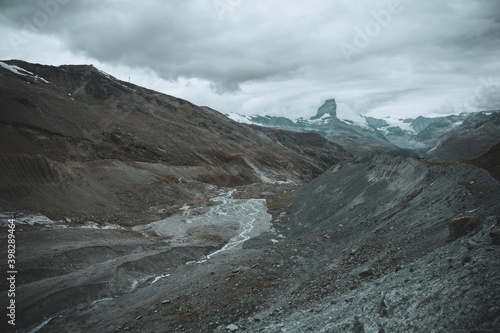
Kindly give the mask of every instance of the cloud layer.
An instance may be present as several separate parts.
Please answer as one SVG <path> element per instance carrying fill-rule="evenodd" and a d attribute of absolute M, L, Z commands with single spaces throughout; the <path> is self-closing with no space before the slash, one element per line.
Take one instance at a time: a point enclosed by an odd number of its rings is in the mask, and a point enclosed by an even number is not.
<path fill-rule="evenodd" d="M 44 63 L 65 63 L 92 62 L 124 80 L 131 75 L 133 81 L 200 104 L 209 105 L 224 112 L 265 113 L 292 117 L 311 116 L 325 99 L 334 97 L 360 113 L 378 116 L 390 115 L 402 117 L 433 113 L 437 114 L 470 110 L 498 108 L 498 87 L 494 80 L 500 80 L 500 2 L 483 0 L 414 1 L 410 0 L 344 1 L 315 0 L 310 2 L 229 0 L 143 1 L 99 1 L 55 0 L 25 1 L 5 0 L 0 2 L 0 31 L 5 37 L 0 50 L 1 59 L 15 58 Z M 480 91 L 477 86 L 489 76 L 491 84 Z"/>

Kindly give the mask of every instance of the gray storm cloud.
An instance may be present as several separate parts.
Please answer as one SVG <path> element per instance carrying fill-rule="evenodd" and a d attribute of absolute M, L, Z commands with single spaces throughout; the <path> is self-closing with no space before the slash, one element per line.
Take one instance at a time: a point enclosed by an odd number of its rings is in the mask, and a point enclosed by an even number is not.
<path fill-rule="evenodd" d="M 499 76 L 500 42 L 500 2 L 483 0 L 415 1 L 411 0 L 337 1 L 318 0 L 306 2 L 230 0 L 142 1 L 107 1 L 50 0 L 30 1 L 6 0 L 0 2 L 0 26 L 6 31 L 5 44 L 1 50 L 7 58 L 13 49 L 29 50 L 28 46 L 42 36 L 53 38 L 66 50 L 106 64 L 149 70 L 166 80 L 197 79 L 206 81 L 214 94 L 240 94 L 246 89 L 245 98 L 258 99 L 249 92 L 249 85 L 259 96 L 264 91 L 273 91 L 276 102 L 282 103 L 290 91 L 280 94 L 277 85 L 287 89 L 291 86 L 296 95 L 307 91 L 311 97 L 293 97 L 296 105 L 310 105 L 310 102 L 297 102 L 297 98 L 308 98 L 315 101 L 322 98 L 344 96 L 350 105 L 360 105 L 361 112 L 369 112 L 371 107 L 383 107 L 384 103 L 399 102 L 410 106 L 417 99 L 424 104 L 426 93 L 444 92 L 443 101 L 452 97 L 445 94 L 458 94 L 458 87 L 465 87 L 478 77 L 488 75 Z M 494 93 L 475 103 L 482 106 L 496 105 Z M 292 113 L 304 112 L 291 105 L 285 106 Z M 437 108 L 428 101 L 427 109 Z M 301 88 L 294 83 L 299 81 L 305 85 Z M 269 110 L 281 109 L 270 105 Z"/>
<path fill-rule="evenodd" d="M 474 106 L 481 110 L 500 110 L 500 83 L 497 82 L 496 84 L 491 84 L 482 86 L 478 91 L 473 101 L 473 106 Z"/>

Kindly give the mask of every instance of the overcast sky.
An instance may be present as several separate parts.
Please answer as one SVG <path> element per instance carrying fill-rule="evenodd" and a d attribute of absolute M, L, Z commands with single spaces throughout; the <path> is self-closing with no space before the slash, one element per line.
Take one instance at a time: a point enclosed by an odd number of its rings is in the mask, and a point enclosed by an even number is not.
<path fill-rule="evenodd" d="M 17 59 L 51 65 L 72 64 L 92 64 L 118 78 L 175 96 L 186 99 L 198 105 L 207 105 L 224 113 L 269 114 L 292 118 L 313 116 L 326 98 L 335 98 L 338 103 L 361 114 L 379 117 L 414 117 L 418 115 L 435 115 L 500 108 L 500 0 L 319 0 L 300 1 L 270 0 L 145 0 L 141 1 L 59 0 L 0 0 L 0 59 Z"/>

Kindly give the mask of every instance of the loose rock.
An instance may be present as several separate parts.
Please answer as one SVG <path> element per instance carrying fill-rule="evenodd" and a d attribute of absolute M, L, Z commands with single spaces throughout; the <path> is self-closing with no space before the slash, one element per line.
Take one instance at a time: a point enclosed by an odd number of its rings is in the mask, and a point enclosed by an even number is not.
<path fill-rule="evenodd" d="M 238 326 L 234 324 L 231 324 L 229 325 L 225 328 L 231 332 L 236 332 L 239 328 Z"/>

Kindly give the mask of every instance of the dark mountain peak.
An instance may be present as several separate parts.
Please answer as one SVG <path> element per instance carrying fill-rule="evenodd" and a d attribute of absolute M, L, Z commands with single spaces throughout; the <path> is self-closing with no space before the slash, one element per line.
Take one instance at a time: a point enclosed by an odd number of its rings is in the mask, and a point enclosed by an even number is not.
<path fill-rule="evenodd" d="M 322 117 L 323 115 L 327 114 L 333 117 L 337 117 L 336 113 L 337 107 L 335 99 L 329 99 L 325 101 L 325 102 L 318 110 L 316 115 L 310 118 L 312 120 L 318 119 Z"/>
<path fill-rule="evenodd" d="M 500 141 L 500 112 L 478 112 L 469 115 L 462 123 L 454 127 L 439 138 L 439 143 L 427 153 L 428 158 L 440 162 L 454 161 L 464 159 L 468 157 L 480 155 L 486 153 L 489 149 Z"/>
<path fill-rule="evenodd" d="M 378 129 L 389 126 L 389 124 L 384 120 L 371 117 L 367 116 L 365 116 L 365 121 L 366 119 L 367 123 L 374 127 Z"/>
<path fill-rule="evenodd" d="M 85 75 L 90 75 L 91 73 L 103 75 L 105 73 L 99 70 L 91 64 L 88 65 L 62 65 L 57 68 L 60 69 L 60 70 L 71 73 Z"/>
<path fill-rule="evenodd" d="M 423 130 L 430 124 L 434 121 L 432 120 L 434 119 L 421 116 L 419 116 L 416 118 L 411 122 L 411 126 L 416 133 L 418 133 Z"/>

